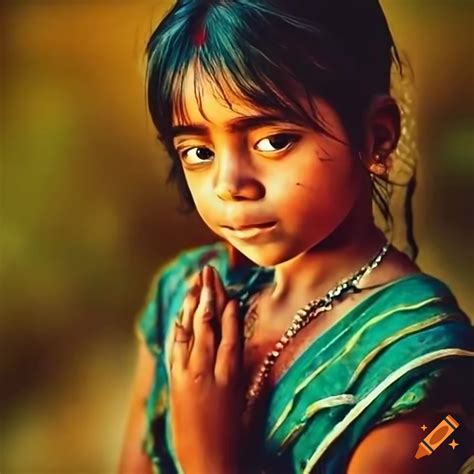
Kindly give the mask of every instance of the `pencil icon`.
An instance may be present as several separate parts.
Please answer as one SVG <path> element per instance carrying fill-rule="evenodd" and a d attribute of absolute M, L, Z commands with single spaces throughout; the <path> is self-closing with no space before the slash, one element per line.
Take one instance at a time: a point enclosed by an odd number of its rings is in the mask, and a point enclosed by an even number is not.
<path fill-rule="evenodd" d="M 447 415 L 419 444 L 415 456 L 416 460 L 430 455 L 459 427 L 459 423 L 450 415 Z"/>

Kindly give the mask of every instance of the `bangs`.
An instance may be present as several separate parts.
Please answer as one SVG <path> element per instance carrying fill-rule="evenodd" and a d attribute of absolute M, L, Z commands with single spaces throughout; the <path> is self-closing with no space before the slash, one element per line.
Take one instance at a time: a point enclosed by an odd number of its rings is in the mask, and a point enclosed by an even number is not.
<path fill-rule="evenodd" d="M 317 107 L 311 99 L 309 91 L 294 83 L 289 82 L 280 88 L 278 84 L 254 70 L 257 74 L 253 77 L 244 70 L 228 69 L 218 69 L 214 72 L 205 64 L 194 62 L 185 72 L 185 76 L 192 71 L 193 75 L 193 90 L 195 99 L 201 114 L 205 119 L 209 120 L 203 108 L 203 96 L 204 84 L 209 84 L 217 101 L 232 111 L 236 111 L 234 107 L 240 108 L 242 107 L 260 113 L 279 116 L 288 121 L 298 123 L 313 130 L 331 135 L 330 131 L 325 128 L 323 117 L 318 114 Z M 184 89 L 184 79 L 173 83 L 168 101 L 171 112 L 173 124 L 186 124 L 191 122 L 186 106 L 186 95 Z M 308 104 L 311 114 L 303 105 Z"/>
<path fill-rule="evenodd" d="M 331 89 L 340 83 L 335 72 L 334 64 L 330 64 L 320 47 L 302 48 L 302 44 L 309 44 L 308 39 L 303 38 L 311 26 L 314 44 L 314 35 L 322 35 L 313 26 L 298 22 L 293 18 L 254 8 L 233 6 L 231 10 L 225 3 L 214 5 L 205 12 L 195 11 L 195 21 L 179 23 L 175 20 L 174 25 L 152 36 L 147 48 L 149 58 L 147 75 L 149 110 L 162 141 L 169 141 L 173 119 L 181 124 L 189 122 L 185 101 L 184 85 L 187 74 L 192 70 L 194 77 L 194 96 L 202 116 L 206 118 L 202 105 L 203 85 L 206 81 L 211 84 L 217 100 L 233 111 L 232 104 L 238 104 L 263 113 L 275 113 L 319 132 L 332 136 L 312 99 L 318 96 L 327 99 L 331 94 Z M 199 28 L 205 30 L 205 42 L 197 47 L 192 40 Z M 268 41 L 264 30 L 278 38 L 277 31 L 284 32 L 285 42 Z M 292 48 L 288 46 L 288 37 L 292 37 L 298 47 Z M 270 58 L 282 57 L 278 63 Z"/>

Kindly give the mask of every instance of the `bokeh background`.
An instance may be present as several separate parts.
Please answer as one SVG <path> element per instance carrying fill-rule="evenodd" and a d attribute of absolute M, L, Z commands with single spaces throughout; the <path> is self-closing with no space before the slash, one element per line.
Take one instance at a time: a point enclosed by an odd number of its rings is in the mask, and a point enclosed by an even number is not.
<path fill-rule="evenodd" d="M 150 283 L 159 266 L 181 249 L 213 241 L 197 218 L 180 216 L 176 190 L 165 184 L 167 165 L 146 112 L 143 78 L 144 73 L 143 50 L 147 38 L 170 1 L 17 1 L 2 3 L 0 14 L 1 48 L 1 159 L 1 355 L 0 472 L 5 473 L 113 473 L 116 469 L 127 410 L 136 349 L 134 323 L 149 294 Z M 382 0 L 399 48 L 407 53 L 414 69 L 420 145 L 419 183 L 415 198 L 416 235 L 420 248 L 419 263 L 425 271 L 447 281 L 467 314 L 474 315 L 473 278 L 473 220 L 474 146 L 471 132 L 474 119 L 472 38 L 474 2 L 467 0 Z"/>

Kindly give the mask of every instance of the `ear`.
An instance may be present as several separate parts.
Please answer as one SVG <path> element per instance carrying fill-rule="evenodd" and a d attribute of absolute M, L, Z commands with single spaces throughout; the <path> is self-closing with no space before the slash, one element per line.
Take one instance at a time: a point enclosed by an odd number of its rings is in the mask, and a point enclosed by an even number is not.
<path fill-rule="evenodd" d="M 378 174 L 384 174 L 383 170 L 387 171 L 389 166 L 388 156 L 396 149 L 400 137 L 401 119 L 400 110 L 395 99 L 388 95 L 376 95 L 372 100 L 367 113 L 366 126 L 363 155 L 363 161 L 371 173 Z"/>

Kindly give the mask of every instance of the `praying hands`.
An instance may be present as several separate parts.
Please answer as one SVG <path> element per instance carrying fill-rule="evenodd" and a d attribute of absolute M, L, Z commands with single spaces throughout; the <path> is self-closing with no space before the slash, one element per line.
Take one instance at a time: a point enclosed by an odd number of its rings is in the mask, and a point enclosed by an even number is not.
<path fill-rule="evenodd" d="M 242 429 L 241 423 L 244 404 L 244 394 L 242 380 L 242 338 L 238 317 L 238 305 L 236 300 L 229 300 L 216 270 L 207 265 L 203 271 L 196 275 L 183 304 L 180 320 L 175 325 L 174 337 L 170 359 L 170 400 L 172 435 L 177 457 L 185 473 L 195 474 L 206 472 L 231 474 L 238 472 Z"/>

